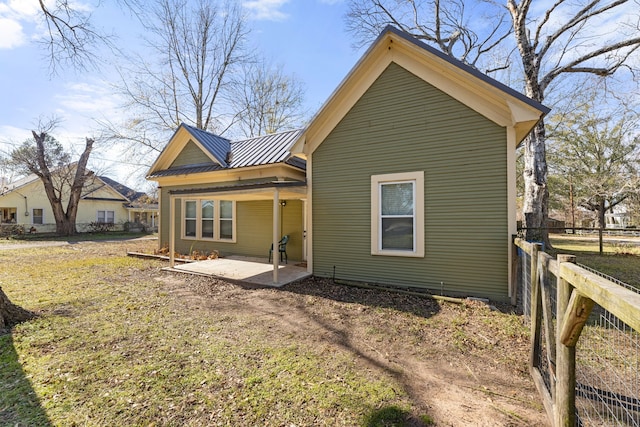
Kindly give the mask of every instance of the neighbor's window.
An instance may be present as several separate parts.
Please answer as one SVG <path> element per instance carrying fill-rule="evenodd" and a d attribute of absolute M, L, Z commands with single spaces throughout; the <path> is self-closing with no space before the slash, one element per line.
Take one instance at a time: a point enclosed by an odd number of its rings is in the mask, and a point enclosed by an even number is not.
<path fill-rule="evenodd" d="M 97 222 L 102 223 L 108 223 L 112 224 L 114 223 L 115 215 L 114 211 L 106 210 L 98 210 L 97 213 Z"/>
<path fill-rule="evenodd" d="M 375 255 L 410 256 L 424 257 L 424 173 L 420 171 L 406 173 L 375 175 L 371 177 L 372 220 L 371 225 L 371 253 Z"/>
<path fill-rule="evenodd" d="M 32 223 L 35 224 L 43 224 L 43 209 L 33 209 L 32 212 Z"/>
<path fill-rule="evenodd" d="M 185 200 L 183 204 L 184 210 L 183 228 L 182 237 L 189 239 L 195 239 L 221 241 L 234 241 L 235 237 L 235 202 L 222 200 L 200 199 L 194 200 Z"/>

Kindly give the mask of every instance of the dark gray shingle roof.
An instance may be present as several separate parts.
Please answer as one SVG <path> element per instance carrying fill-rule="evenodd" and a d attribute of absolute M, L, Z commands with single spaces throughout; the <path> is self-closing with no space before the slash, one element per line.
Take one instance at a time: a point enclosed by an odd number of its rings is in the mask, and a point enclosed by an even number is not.
<path fill-rule="evenodd" d="M 104 176 L 98 176 L 98 178 L 106 184 L 110 186 L 120 194 L 124 197 L 130 201 L 133 201 L 141 197 L 146 195 L 146 193 L 136 191 L 108 177 Z"/>

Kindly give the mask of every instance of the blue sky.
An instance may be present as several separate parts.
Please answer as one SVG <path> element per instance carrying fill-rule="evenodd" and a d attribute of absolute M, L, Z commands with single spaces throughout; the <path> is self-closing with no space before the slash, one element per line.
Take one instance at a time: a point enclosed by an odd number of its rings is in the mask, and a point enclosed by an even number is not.
<path fill-rule="evenodd" d="M 0 122 L 0 153 L 5 152 L 30 137 L 38 118 L 55 115 L 64 120 L 54 134 L 60 141 L 74 147 L 82 147 L 85 136 L 94 136 L 96 127 L 94 119 L 107 119 L 117 123 L 122 116 L 122 100 L 115 96 L 110 86 L 116 75 L 112 66 L 114 59 L 104 55 L 107 62 L 100 70 L 82 73 L 72 70 L 63 70 L 57 75 L 51 77 L 45 52 L 37 42 L 44 32 L 38 19 L 41 13 L 37 0 L 0 0 Z M 311 115 L 318 110 L 362 55 L 363 50 L 353 50 L 351 36 L 345 31 L 345 16 L 348 0 L 239 0 L 249 16 L 250 43 L 273 63 L 281 65 L 286 73 L 295 75 L 306 87 L 306 108 Z M 118 44 L 130 51 L 140 47 L 142 30 L 138 21 L 134 18 L 114 0 L 73 0 L 73 3 L 91 12 L 96 26 L 119 37 Z M 98 167 L 116 179 L 133 186 L 128 174 L 135 167 L 123 165 L 108 147 L 95 148 L 92 158 L 94 169 Z M 632 2 L 612 16 L 604 17 L 597 27 L 603 37 L 615 33 L 614 27 L 609 26 L 624 12 L 631 16 L 636 12 L 636 3 Z M 534 4 L 543 10 L 551 4 L 551 0 L 542 0 Z M 551 96 L 546 98 L 547 105 L 553 107 Z M 568 55 L 575 52 L 561 52 Z M 56 0 L 44 0 L 49 3 Z"/>
<path fill-rule="evenodd" d="M 93 119 L 103 117 L 118 119 L 120 101 L 112 92 L 108 83 L 116 78 L 110 67 L 104 66 L 101 70 L 82 73 L 72 70 L 63 70 L 57 75 L 51 75 L 45 56 L 46 52 L 36 43 L 43 30 L 37 23 L 39 15 L 37 0 L 1 0 L 0 8 L 0 152 L 6 152 L 29 137 L 39 117 L 46 117 L 54 114 L 64 120 L 54 134 L 60 141 L 80 148 L 86 136 L 91 136 L 95 128 Z M 304 83 L 306 90 L 306 107 L 312 114 L 321 106 L 358 60 L 362 52 L 353 49 L 349 35 L 345 31 L 345 0 L 248 0 L 243 3 L 250 19 L 251 43 L 275 64 L 281 64 L 287 74 L 293 74 Z M 97 7 L 88 0 L 79 0 L 89 2 L 85 5 L 92 13 L 95 25 L 118 36 L 120 45 L 134 48 L 140 39 L 141 29 L 138 23 L 112 1 L 106 1 Z M 92 154 L 94 164 L 99 164 L 120 180 L 127 182 L 127 172 L 114 165 L 116 158 L 105 146 Z"/>

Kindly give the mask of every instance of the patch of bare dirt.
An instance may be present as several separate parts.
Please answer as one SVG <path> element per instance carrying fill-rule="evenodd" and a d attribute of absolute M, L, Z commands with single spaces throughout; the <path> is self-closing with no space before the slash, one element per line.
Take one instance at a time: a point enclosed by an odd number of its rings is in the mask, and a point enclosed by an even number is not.
<path fill-rule="evenodd" d="M 173 295 L 191 307 L 195 306 L 241 322 L 225 321 L 225 335 L 233 337 L 235 328 L 257 327 L 269 342 L 277 343 L 295 340 L 323 351 L 329 360 L 336 351 L 348 351 L 362 368 L 363 375 L 374 377 L 382 371 L 397 379 L 419 410 L 429 414 L 439 426 L 541 426 L 549 424 L 527 368 L 528 338 L 519 316 L 494 310 L 479 302 L 467 302 L 463 304 L 444 303 L 425 298 L 337 285 L 328 280 L 313 278 L 278 289 L 243 286 L 209 278 L 164 274 L 156 279 L 164 282 Z"/>

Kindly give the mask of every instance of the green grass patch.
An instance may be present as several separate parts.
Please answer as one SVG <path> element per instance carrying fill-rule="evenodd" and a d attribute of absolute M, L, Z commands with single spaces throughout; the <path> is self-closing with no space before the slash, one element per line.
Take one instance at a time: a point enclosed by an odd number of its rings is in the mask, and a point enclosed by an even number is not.
<path fill-rule="evenodd" d="M 264 322 L 245 315 L 202 311 L 168 291 L 165 283 L 154 279 L 160 274 L 161 262 L 125 257 L 124 253 L 106 256 L 85 245 L 0 252 L 0 285 L 13 301 L 40 314 L 37 319 L 17 326 L 8 334 L 0 336 L 0 425 L 59 426 L 165 425 L 171 426 L 232 425 L 335 425 L 335 419 L 342 425 L 401 425 L 381 421 L 370 424 L 371 408 L 402 408 L 401 414 L 412 410 L 412 401 L 392 374 L 381 371 L 364 373 L 350 352 L 324 346 L 313 346 L 284 336 L 274 339 Z M 392 411 L 378 416 L 380 420 L 395 419 Z M 226 326 L 232 323 L 236 325 L 232 333 Z"/>
<path fill-rule="evenodd" d="M 581 240 L 574 238 L 552 237 L 552 244 L 554 248 L 550 253 L 554 256 L 560 253 L 571 254 L 576 256 L 576 261 L 589 267 L 615 278 L 632 286 L 640 288 L 640 247 L 634 243 L 615 243 L 607 242 L 603 247 L 603 254 L 599 255 L 599 244 L 598 240 Z"/>

